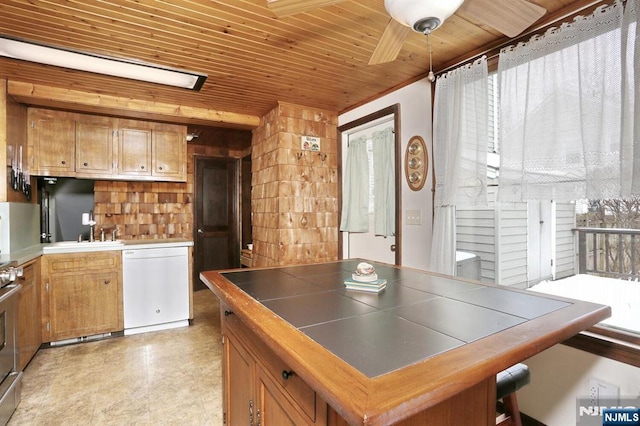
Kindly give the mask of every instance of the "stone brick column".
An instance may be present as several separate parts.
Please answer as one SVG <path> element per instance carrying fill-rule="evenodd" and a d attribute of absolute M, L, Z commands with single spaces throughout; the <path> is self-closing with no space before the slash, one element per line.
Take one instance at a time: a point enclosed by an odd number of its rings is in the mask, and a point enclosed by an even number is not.
<path fill-rule="evenodd" d="M 275 266 L 310 263 L 337 260 L 338 248 L 337 113 L 280 102 L 277 107 L 262 117 L 259 127 L 253 131 L 252 148 L 252 197 L 253 266 Z M 303 150 L 301 146 L 302 136 L 320 137 L 320 152 Z"/>

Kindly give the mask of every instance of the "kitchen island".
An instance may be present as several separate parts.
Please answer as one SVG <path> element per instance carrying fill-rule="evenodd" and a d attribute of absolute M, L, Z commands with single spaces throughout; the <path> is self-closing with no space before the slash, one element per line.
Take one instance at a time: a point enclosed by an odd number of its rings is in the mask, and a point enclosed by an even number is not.
<path fill-rule="evenodd" d="M 373 263 L 379 278 L 387 279 L 387 288 L 379 294 L 346 290 L 343 284 L 361 260 L 347 260 L 331 263 L 260 269 L 202 272 L 201 279 L 221 300 L 223 341 L 225 345 L 223 367 L 226 424 L 254 423 L 263 425 L 298 424 L 385 424 L 484 425 L 495 424 L 495 374 L 580 332 L 610 316 L 610 308 L 602 305 L 479 283 L 412 269 Z"/>

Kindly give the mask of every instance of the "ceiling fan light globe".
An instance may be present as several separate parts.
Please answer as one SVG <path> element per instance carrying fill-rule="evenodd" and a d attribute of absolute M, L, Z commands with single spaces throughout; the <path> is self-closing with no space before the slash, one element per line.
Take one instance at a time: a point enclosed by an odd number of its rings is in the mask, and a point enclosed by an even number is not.
<path fill-rule="evenodd" d="M 436 0 L 384 0 L 385 7 L 390 16 L 395 20 L 413 29 L 418 32 L 425 33 L 432 31 L 436 28 L 454 13 L 462 4 L 464 0 L 454 0 L 450 1 Z M 424 28 L 423 22 L 430 22 L 429 28 Z M 433 27 L 434 23 L 437 26 Z"/>

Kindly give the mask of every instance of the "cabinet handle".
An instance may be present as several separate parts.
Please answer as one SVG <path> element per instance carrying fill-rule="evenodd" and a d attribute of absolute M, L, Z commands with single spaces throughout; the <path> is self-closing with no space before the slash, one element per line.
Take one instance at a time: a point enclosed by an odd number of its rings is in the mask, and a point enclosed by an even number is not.
<path fill-rule="evenodd" d="M 83 166 L 87 167 L 88 166 L 88 162 L 84 162 L 83 165 Z"/>
<path fill-rule="evenodd" d="M 104 279 L 104 284 L 107 285 L 111 282 L 109 281 L 111 280 L 107 279 L 105 281 Z"/>
<path fill-rule="evenodd" d="M 259 408 L 257 411 L 257 426 L 261 426 L 261 413 Z"/>
<path fill-rule="evenodd" d="M 144 170 L 145 168 L 144 164 L 143 166 L 142 164 L 141 169 Z"/>
<path fill-rule="evenodd" d="M 164 167 L 160 166 L 157 168 L 161 171 L 164 169 L 162 168 Z"/>
<path fill-rule="evenodd" d="M 253 401 L 251 398 L 249 401 L 249 422 L 250 426 L 253 426 Z"/>
<path fill-rule="evenodd" d="M 284 380 L 288 380 L 294 374 L 293 371 L 289 370 L 290 371 L 284 370 L 282 372 L 282 377 Z"/>
<path fill-rule="evenodd" d="M 64 161 L 63 159 L 61 162 L 62 165 L 65 165 L 66 163 L 65 159 Z"/>
<path fill-rule="evenodd" d="M 234 313 L 231 311 L 225 310 L 224 313 L 225 316 L 233 315 Z"/>

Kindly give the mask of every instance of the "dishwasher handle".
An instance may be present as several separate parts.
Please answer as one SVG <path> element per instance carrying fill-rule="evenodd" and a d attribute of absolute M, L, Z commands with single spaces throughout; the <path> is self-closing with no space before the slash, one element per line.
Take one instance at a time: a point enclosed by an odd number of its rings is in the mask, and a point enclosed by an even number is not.
<path fill-rule="evenodd" d="M 185 245 L 179 247 L 154 248 L 144 249 L 127 249 L 122 251 L 123 262 L 135 259 L 149 259 L 181 257 L 188 257 L 188 249 Z"/>

